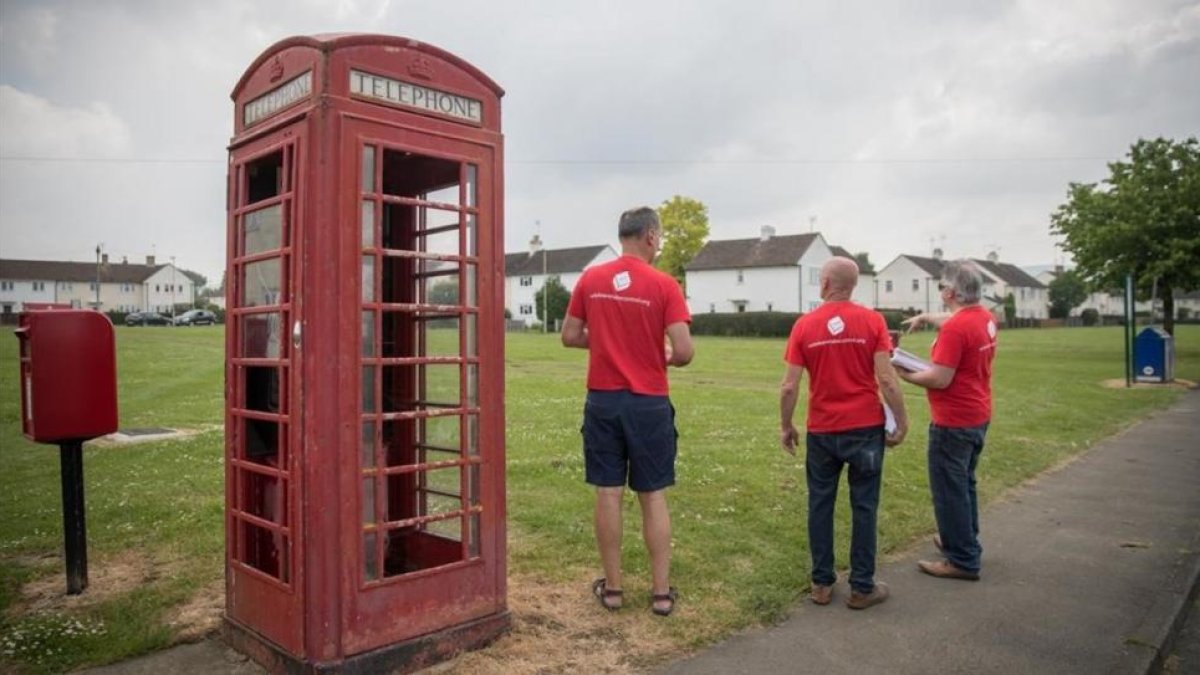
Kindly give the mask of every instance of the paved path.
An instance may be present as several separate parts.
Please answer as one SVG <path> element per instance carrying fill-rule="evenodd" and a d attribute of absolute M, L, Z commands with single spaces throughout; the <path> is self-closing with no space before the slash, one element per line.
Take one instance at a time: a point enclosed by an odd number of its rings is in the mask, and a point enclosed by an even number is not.
<path fill-rule="evenodd" d="M 862 612 L 849 611 L 841 604 L 849 592 L 843 580 L 837 587 L 834 605 L 823 607 L 801 602 L 783 624 L 742 634 L 664 669 L 668 674 L 797 673 L 1152 673 L 1174 649 L 1185 658 L 1194 658 L 1196 633 L 1184 633 L 1184 645 L 1172 643 L 1194 599 L 1200 568 L 1200 391 L 1188 391 L 1175 406 L 1096 446 L 1081 458 L 1032 482 L 985 510 L 981 518 L 985 554 L 982 582 L 935 579 L 917 572 L 915 560 L 936 556 L 930 543 L 879 567 L 877 577 L 890 583 L 893 597 L 886 603 Z"/>

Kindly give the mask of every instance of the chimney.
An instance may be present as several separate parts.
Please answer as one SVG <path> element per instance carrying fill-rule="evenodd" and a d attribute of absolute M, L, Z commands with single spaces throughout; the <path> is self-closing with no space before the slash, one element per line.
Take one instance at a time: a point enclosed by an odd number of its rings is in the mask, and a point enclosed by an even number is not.
<path fill-rule="evenodd" d="M 999 259 L 999 255 L 996 251 L 992 251 L 987 254 L 986 258 L 989 262 L 993 263 L 997 263 Z"/>
<path fill-rule="evenodd" d="M 761 229 L 761 241 L 766 242 L 776 235 L 776 231 L 773 226 L 765 225 Z"/>
<path fill-rule="evenodd" d="M 530 241 L 530 256 L 534 255 L 542 250 L 542 243 L 539 235 L 535 234 Z"/>
<path fill-rule="evenodd" d="M 934 248 L 932 252 L 932 256 L 934 260 L 942 260 L 944 256 L 944 251 L 940 248 Z"/>
<path fill-rule="evenodd" d="M 107 265 L 109 262 L 109 254 L 105 253 L 103 253 L 101 257 L 102 261 L 102 264 Z"/>
<path fill-rule="evenodd" d="M 153 255 L 150 255 L 146 256 L 146 265 L 150 266 L 154 266 L 155 264 L 155 256 Z"/>

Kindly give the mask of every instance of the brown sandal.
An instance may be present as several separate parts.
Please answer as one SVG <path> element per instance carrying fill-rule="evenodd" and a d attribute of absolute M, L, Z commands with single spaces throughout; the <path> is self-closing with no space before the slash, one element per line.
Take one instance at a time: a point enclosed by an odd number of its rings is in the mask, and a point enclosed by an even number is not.
<path fill-rule="evenodd" d="M 678 598 L 678 592 L 676 588 L 671 586 L 666 594 L 651 594 L 651 609 L 654 614 L 660 616 L 668 616 L 672 613 Z M 665 609 L 660 609 L 654 606 L 654 602 L 669 601 L 670 605 Z"/>
<path fill-rule="evenodd" d="M 592 592 L 602 607 L 609 611 L 616 611 L 622 608 L 622 604 L 610 604 L 609 599 L 615 599 L 619 602 L 623 596 L 623 591 L 619 589 L 611 589 L 607 587 L 607 582 L 606 578 L 597 578 L 592 585 Z"/>

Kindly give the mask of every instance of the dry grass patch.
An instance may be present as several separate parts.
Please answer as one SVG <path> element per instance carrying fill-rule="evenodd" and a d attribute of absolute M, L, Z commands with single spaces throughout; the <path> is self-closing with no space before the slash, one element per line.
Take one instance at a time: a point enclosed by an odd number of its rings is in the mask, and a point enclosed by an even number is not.
<path fill-rule="evenodd" d="M 126 594 L 163 574 L 164 570 L 142 552 L 133 550 L 122 552 L 110 557 L 88 561 L 88 587 L 80 595 L 67 595 L 65 570 L 61 568 L 61 559 L 54 556 L 60 568 L 53 573 L 40 577 L 21 586 L 17 600 L 7 609 L 8 616 L 16 618 L 27 614 L 57 612 L 96 605 Z"/>
<path fill-rule="evenodd" d="M 223 579 L 220 579 L 203 588 L 188 601 L 168 614 L 167 623 L 175 633 L 174 643 L 194 642 L 209 636 L 219 630 L 225 605 L 225 588 Z"/>

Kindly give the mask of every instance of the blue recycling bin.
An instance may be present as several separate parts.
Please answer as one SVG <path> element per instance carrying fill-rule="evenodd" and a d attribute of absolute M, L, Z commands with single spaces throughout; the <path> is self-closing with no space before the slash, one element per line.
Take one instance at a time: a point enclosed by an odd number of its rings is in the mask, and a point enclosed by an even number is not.
<path fill-rule="evenodd" d="M 1136 381 L 1162 383 L 1173 381 L 1175 356 L 1172 336 L 1160 327 L 1150 326 L 1142 330 L 1136 337 L 1134 347 L 1134 369 Z"/>

